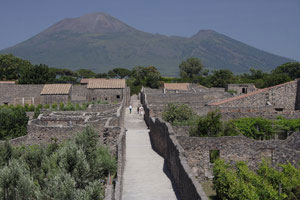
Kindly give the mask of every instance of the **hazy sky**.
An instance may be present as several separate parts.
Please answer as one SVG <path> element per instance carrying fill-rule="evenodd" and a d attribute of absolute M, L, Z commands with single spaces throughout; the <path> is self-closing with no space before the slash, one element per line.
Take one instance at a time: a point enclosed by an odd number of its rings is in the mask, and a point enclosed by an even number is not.
<path fill-rule="evenodd" d="M 0 49 L 11 46 L 30 38 L 63 18 L 77 17 L 88 13 L 97 12 L 105 12 L 138 29 L 147 32 L 190 37 L 201 29 L 211 29 L 258 48 L 279 55 L 295 59 L 300 61 L 300 0 L 105 0 L 0 0 Z"/>

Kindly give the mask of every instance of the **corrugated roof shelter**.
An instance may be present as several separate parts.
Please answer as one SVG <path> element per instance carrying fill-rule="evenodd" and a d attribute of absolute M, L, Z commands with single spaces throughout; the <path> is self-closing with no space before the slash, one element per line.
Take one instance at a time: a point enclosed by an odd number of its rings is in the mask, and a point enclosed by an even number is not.
<path fill-rule="evenodd" d="M 45 84 L 40 94 L 43 95 L 66 95 L 70 94 L 71 86 L 73 85 L 69 84 Z"/>
<path fill-rule="evenodd" d="M 169 90 L 182 90 L 187 91 L 189 88 L 189 83 L 164 83 L 164 89 Z"/>
<path fill-rule="evenodd" d="M 126 84 L 125 79 L 90 79 L 88 82 L 87 88 L 90 89 L 122 89 L 126 87 Z"/>

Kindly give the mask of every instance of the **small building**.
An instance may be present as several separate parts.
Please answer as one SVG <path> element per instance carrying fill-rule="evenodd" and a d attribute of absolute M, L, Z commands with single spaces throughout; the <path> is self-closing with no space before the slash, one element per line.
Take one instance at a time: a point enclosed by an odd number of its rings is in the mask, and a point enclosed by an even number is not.
<path fill-rule="evenodd" d="M 126 88 L 126 84 L 125 79 L 90 79 L 87 84 L 87 88 L 89 91 L 87 98 L 88 101 L 101 101 L 111 103 L 117 102 L 118 103 L 122 101 L 124 96 L 128 93 L 128 88 Z"/>
<path fill-rule="evenodd" d="M 40 94 L 41 96 L 41 102 L 44 104 L 62 103 L 61 102 L 65 103 L 69 102 L 71 99 L 71 95 L 72 85 L 70 84 L 45 84 Z"/>
<path fill-rule="evenodd" d="M 164 82 L 163 91 L 164 94 L 169 93 L 177 93 L 188 92 L 190 88 L 190 84 L 188 83 L 165 83 Z"/>
<path fill-rule="evenodd" d="M 255 86 L 255 85 L 251 83 L 249 84 L 228 84 L 226 88 L 226 91 L 232 91 L 236 92 L 236 96 L 237 95 L 247 94 L 252 92 L 258 90 Z"/>
<path fill-rule="evenodd" d="M 14 81 L 0 81 L 0 84 L 16 84 L 16 82 Z"/>

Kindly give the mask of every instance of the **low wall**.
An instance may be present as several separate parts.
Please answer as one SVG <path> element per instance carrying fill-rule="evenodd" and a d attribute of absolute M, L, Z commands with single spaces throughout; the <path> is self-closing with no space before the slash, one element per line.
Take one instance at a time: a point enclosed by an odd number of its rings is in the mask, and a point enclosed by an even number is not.
<path fill-rule="evenodd" d="M 117 161 L 118 167 L 116 180 L 115 184 L 115 188 L 114 199 L 116 200 L 120 200 L 122 199 L 123 183 L 123 175 L 125 166 L 126 148 L 126 132 L 124 128 L 122 128 L 121 133 L 118 138 L 117 145 Z"/>
<path fill-rule="evenodd" d="M 158 118 L 153 118 L 150 116 L 150 112 L 147 106 L 147 101 L 144 94 L 141 95 L 141 100 L 143 104 L 145 112 L 144 118 L 150 130 L 149 134 L 152 146 L 155 151 L 160 155 L 164 157 L 166 165 L 170 173 L 171 178 L 174 183 L 176 189 L 181 199 L 188 200 L 204 200 L 208 199 L 202 188 L 200 184 L 196 179 L 193 174 L 184 155 L 184 151 L 181 146 L 180 146 L 170 125 L 162 120 Z"/>

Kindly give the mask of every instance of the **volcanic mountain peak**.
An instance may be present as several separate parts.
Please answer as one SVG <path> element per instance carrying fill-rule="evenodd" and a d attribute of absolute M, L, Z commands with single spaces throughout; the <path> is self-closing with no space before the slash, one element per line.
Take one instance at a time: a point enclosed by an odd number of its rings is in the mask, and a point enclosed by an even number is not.
<path fill-rule="evenodd" d="M 123 32 L 130 32 L 135 30 L 135 29 L 131 27 L 117 19 L 107 14 L 100 12 L 96 13 L 93 13 L 84 15 L 80 17 L 74 18 L 70 18 L 64 19 L 55 24 L 47 29 L 44 33 L 49 33 L 65 31 L 69 31 L 75 33 L 95 33 L 102 34 L 106 33 Z"/>
<path fill-rule="evenodd" d="M 191 57 L 195 57 L 200 58 L 204 66 L 211 69 L 217 69 L 226 68 L 238 73 L 248 72 L 250 68 L 258 68 L 266 71 L 270 71 L 279 65 L 292 60 L 271 54 L 257 49 L 235 40 L 227 36 L 212 30 L 201 30 L 196 34 L 189 38 L 175 36 L 171 37 L 158 34 L 147 33 L 136 29 L 107 14 L 101 13 L 92 13 L 80 17 L 65 19 L 60 21 L 44 31 L 29 39 L 12 47 L 0 51 L 0 54 L 4 54 L 11 53 L 23 59 L 28 59 L 35 64 L 44 63 L 52 67 L 76 69 L 84 68 L 88 69 L 92 69 L 98 72 L 105 72 L 117 67 L 150 66 L 155 66 L 165 75 L 178 75 L 178 66 L 182 60 Z"/>

